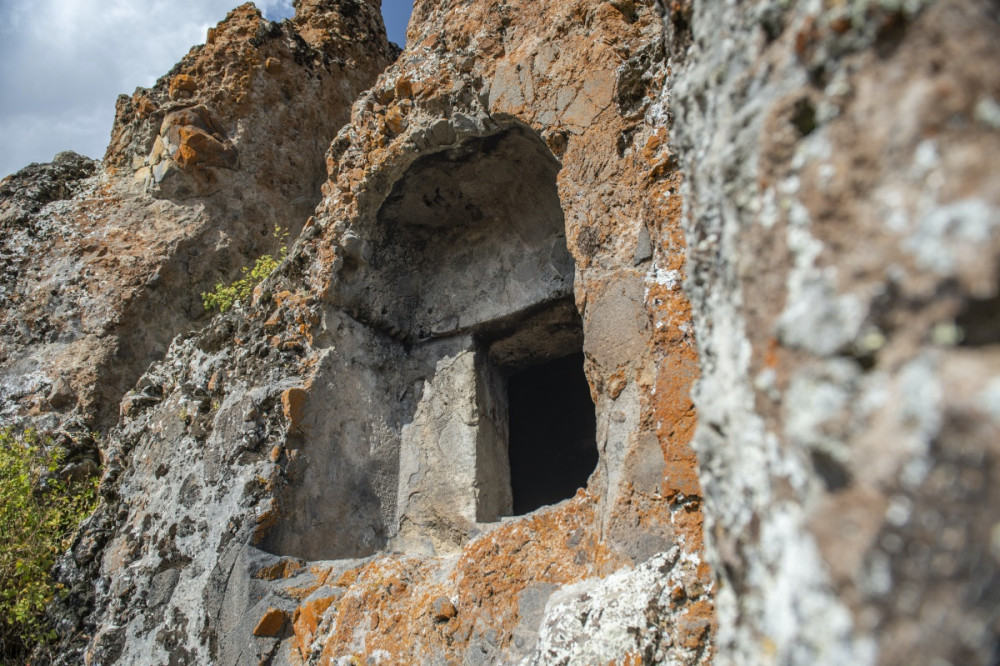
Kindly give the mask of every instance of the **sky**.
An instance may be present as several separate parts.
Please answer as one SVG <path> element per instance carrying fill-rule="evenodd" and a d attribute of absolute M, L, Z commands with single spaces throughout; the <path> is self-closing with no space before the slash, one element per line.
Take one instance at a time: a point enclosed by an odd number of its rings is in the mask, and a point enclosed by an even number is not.
<path fill-rule="evenodd" d="M 0 179 L 30 163 L 51 161 L 55 154 L 66 149 L 100 159 L 108 143 L 118 94 L 131 94 L 137 86 L 149 87 L 195 45 L 203 43 L 208 30 L 243 0 L 0 0 Z M 390 40 L 404 47 L 406 26 L 412 9 L 412 0 L 382 0 L 382 10 Z M 278 20 L 292 16 L 291 0 L 254 0 L 267 19 Z"/>

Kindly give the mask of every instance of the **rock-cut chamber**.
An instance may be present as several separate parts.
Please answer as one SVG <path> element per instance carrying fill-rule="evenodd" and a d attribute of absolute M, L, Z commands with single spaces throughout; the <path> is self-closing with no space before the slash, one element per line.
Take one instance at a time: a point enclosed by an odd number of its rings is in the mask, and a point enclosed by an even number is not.
<path fill-rule="evenodd" d="M 340 331 L 310 396 L 311 419 L 302 443 L 306 469 L 287 501 L 288 520 L 275 531 L 270 547 L 283 553 L 315 559 L 362 556 L 387 548 L 422 553 L 445 552 L 459 546 L 482 525 L 570 497 L 586 483 L 597 462 L 594 409 L 583 369 L 583 328 L 573 300 L 574 262 L 566 247 L 564 221 L 556 183 L 559 164 L 534 132 L 520 126 L 489 136 L 472 138 L 416 159 L 393 184 L 366 233 L 352 231 L 331 316 Z"/>

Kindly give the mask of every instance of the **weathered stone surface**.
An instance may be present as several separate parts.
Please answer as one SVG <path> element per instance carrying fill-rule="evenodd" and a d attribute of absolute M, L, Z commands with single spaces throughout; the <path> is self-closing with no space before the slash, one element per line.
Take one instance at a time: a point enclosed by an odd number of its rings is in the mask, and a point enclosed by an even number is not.
<path fill-rule="evenodd" d="M 676 613 L 675 606 L 693 592 L 697 597 L 701 590 L 688 590 L 683 586 L 697 579 L 697 561 L 678 561 L 679 549 L 675 548 L 668 552 L 655 555 L 636 569 L 624 569 L 600 580 L 587 580 L 566 587 L 552 595 L 547 602 L 536 650 L 521 664 L 584 663 L 678 663 L 695 661 L 708 646 L 714 620 L 711 603 L 690 604 L 682 613 Z"/>
<path fill-rule="evenodd" d="M 269 608 L 260 620 L 253 631 L 253 635 L 257 637 L 278 637 L 288 624 L 290 619 L 286 611 L 275 608 Z"/>
<path fill-rule="evenodd" d="M 660 206 L 680 180 L 659 163 L 666 158 L 659 92 L 666 62 L 653 48 L 643 86 L 634 89 L 627 120 L 613 101 L 623 50 L 659 42 L 662 23 L 652 5 L 638 8 L 631 24 L 615 9 L 578 7 L 593 16 L 594 34 L 579 35 L 574 11 L 553 19 L 544 7 L 526 2 L 505 18 L 508 44 L 494 42 L 500 19 L 487 6 L 471 6 L 472 15 L 435 13 L 407 51 L 355 105 L 352 127 L 332 143 L 324 202 L 283 268 L 246 304 L 216 319 L 204 333 L 176 343 L 155 370 L 163 397 L 130 409 L 112 438 L 107 506 L 98 521 L 117 517 L 99 559 L 108 584 L 98 599 L 91 658 L 131 661 L 142 655 L 196 654 L 221 663 L 239 663 L 265 610 L 292 606 L 291 640 L 251 648 L 284 659 L 341 661 L 358 655 L 396 662 L 498 662 L 532 657 L 546 613 L 545 602 L 558 588 L 641 565 L 663 551 L 697 564 L 701 541 L 688 399 L 696 358 L 683 314 L 672 327 L 653 328 L 649 311 L 671 317 L 684 296 L 674 290 L 684 265 L 677 206 Z M 593 391 L 600 462 L 576 496 L 523 517 L 509 517 L 511 485 L 507 450 L 506 377 L 524 367 L 583 350 Z M 183 648 L 142 630 L 137 640 L 123 626 L 143 626 L 143 610 L 125 610 L 148 585 L 165 547 L 184 563 L 168 612 L 208 628 L 176 636 Z M 686 595 L 671 597 L 655 636 L 697 612 L 700 643 L 673 651 L 676 663 L 703 663 L 711 652 L 711 583 L 706 566 L 685 569 Z M 532 107 L 491 91 L 512 83 L 505 67 L 535 61 L 523 84 L 548 101 Z M 254 574 L 290 557 L 314 562 L 287 579 Z M 613 654 L 617 643 L 587 628 L 599 654 Z M 559 54 L 543 45 L 567 31 L 575 33 Z M 624 619 L 601 628 L 616 636 L 633 626 Z M 619 147 L 625 131 L 646 152 Z M 311 600 L 303 599 L 324 586 L 341 591 Z M 435 46 L 440 35 L 453 35 L 456 47 Z M 668 457 L 687 471 L 665 475 Z M 126 587 L 116 571 L 133 571 Z M 183 540 L 169 537 L 187 524 Z"/>
<path fill-rule="evenodd" d="M 198 166 L 236 169 L 238 165 L 238 156 L 235 149 L 222 130 L 206 108 L 201 105 L 168 113 L 161 125 L 158 141 L 165 149 L 149 162 L 154 165 L 158 163 L 157 159 L 171 158 L 183 169 Z"/>
<path fill-rule="evenodd" d="M 50 164 L 32 164 L 0 182 L 0 215 L 6 234 L 13 234 L 18 227 L 31 224 L 33 215 L 41 210 L 45 205 L 55 201 L 70 199 L 80 189 L 87 178 L 93 175 L 99 166 L 98 162 L 69 151 L 57 154 Z M 11 259 L 4 263 L 10 270 L 16 265 Z"/>
<path fill-rule="evenodd" d="M 283 266 L 244 303 L 176 339 L 120 404 L 121 419 L 106 441 L 102 509 L 82 530 L 60 571 L 90 615 L 64 613 L 62 631 L 85 637 L 89 663 L 499 663 L 738 664 L 993 663 L 997 637 L 998 401 L 997 310 L 1000 257 L 997 207 L 998 16 L 985 0 L 885 3 L 514 0 L 504 3 L 416 2 L 406 51 L 357 98 L 348 124 L 329 145 L 322 196 L 287 209 L 303 230 Z M 100 184 L 122 172 L 164 221 L 174 206 L 232 206 L 266 178 L 287 194 L 300 165 L 270 167 L 259 159 L 319 121 L 321 93 L 282 117 L 268 115 L 298 72 L 354 71 L 367 48 L 389 60 L 374 1 L 299 0 L 295 20 L 276 28 L 242 7 L 153 90 L 123 101 L 102 176 L 44 166 L 53 194 L 18 194 L 3 203 L 24 225 L 46 220 L 43 206 L 117 206 Z M 581 352 L 594 410 L 597 464 L 573 496 L 515 517 L 509 390 L 516 372 Z M 43 380 L 23 361 L 10 375 L 58 411 L 92 393 L 99 374 Z M 28 193 L 30 173 L 10 186 Z"/>
<path fill-rule="evenodd" d="M 975 111 L 997 95 L 1000 34 L 995 6 L 987 2 L 946 1 L 903 3 L 691 3 L 692 46 L 673 72 L 674 146 L 684 167 L 690 294 L 701 359 L 696 446 L 705 490 L 707 553 L 718 578 L 718 662 L 733 665 L 771 659 L 776 663 L 992 663 L 999 629 L 997 559 L 986 552 L 1000 515 L 995 464 L 1000 423 L 990 405 L 998 371 L 995 318 L 1000 280 L 1000 192 L 995 185 L 1000 134 Z"/>
<path fill-rule="evenodd" d="M 451 600 L 446 597 L 439 597 L 433 601 L 431 609 L 431 614 L 435 622 L 447 622 L 456 616 L 457 611 Z"/>
<path fill-rule="evenodd" d="M 111 427 L 118 415 L 122 396 L 177 334 L 206 321 L 199 294 L 232 277 L 256 256 L 274 250 L 273 226 L 285 227 L 294 236 L 316 203 L 325 172 L 323 154 L 334 133 L 348 120 L 350 104 L 394 56 L 384 36 L 365 41 L 356 33 L 345 42 L 327 38 L 322 49 L 309 46 L 291 23 L 272 24 L 250 4 L 239 7 L 214 29 L 212 44 L 196 47 L 153 88 L 120 97 L 110 147 L 100 168 L 85 159 L 62 154 L 50 165 L 32 166 L 4 181 L 0 206 L 2 217 L 0 301 L 0 417 L 6 422 L 30 423 L 52 432 L 69 417 L 86 431 Z M 376 9 L 368 8 L 341 20 L 345 30 L 381 20 Z M 289 61 L 279 74 L 265 73 L 261 67 L 268 56 Z"/>

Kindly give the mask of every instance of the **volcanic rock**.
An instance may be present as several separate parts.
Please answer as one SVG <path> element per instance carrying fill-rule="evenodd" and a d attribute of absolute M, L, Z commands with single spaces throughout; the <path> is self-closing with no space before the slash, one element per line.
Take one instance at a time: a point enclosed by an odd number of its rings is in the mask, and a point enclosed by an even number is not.
<path fill-rule="evenodd" d="M 151 90 L 120 99 L 111 144 L 101 166 L 69 155 L 3 182 L 4 244 L 2 382 L 4 422 L 102 429 L 102 503 L 58 565 L 70 595 L 57 607 L 65 663 L 868 664 L 994 663 L 999 632 L 1000 402 L 1000 192 L 995 185 L 1000 159 L 1000 16 L 987 0 L 922 0 L 904 3 L 512 0 L 502 3 L 417 0 L 402 55 L 386 43 L 376 0 L 298 0 L 292 21 L 269 24 L 249 4 L 239 8 Z M 295 239 L 280 267 L 226 314 L 203 315 L 197 295 L 270 250 L 275 221 Z"/>

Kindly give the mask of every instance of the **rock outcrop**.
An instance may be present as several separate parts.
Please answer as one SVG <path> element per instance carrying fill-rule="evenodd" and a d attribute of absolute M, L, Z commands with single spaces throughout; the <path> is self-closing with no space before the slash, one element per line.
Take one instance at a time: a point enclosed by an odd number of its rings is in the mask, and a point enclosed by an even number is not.
<path fill-rule="evenodd" d="M 21 236 L 60 239 L 4 273 L 4 417 L 57 425 L 69 414 L 106 428 L 101 504 L 59 565 L 70 595 L 57 610 L 66 663 L 296 663 L 743 664 L 994 663 L 1000 633 L 998 524 L 1000 191 L 995 187 L 1000 137 L 1000 16 L 987 0 L 897 3 L 509 0 L 503 3 L 417 0 L 405 50 L 393 63 L 374 0 L 301 0 L 293 21 L 270 25 L 249 5 L 238 9 L 152 90 L 121 99 L 111 145 L 101 166 L 68 154 L 5 181 L 0 213 Z M 197 292 L 269 248 L 266 233 L 276 221 L 297 237 L 284 262 L 245 302 L 214 318 L 199 318 Z M 72 272 L 81 290 L 62 317 L 53 276 Z M 110 251 L 82 250 L 101 233 Z"/>
<path fill-rule="evenodd" d="M 173 336 L 206 319 L 199 294 L 231 279 L 249 260 L 275 249 L 274 226 L 296 234 L 318 201 L 328 143 L 349 117 L 350 104 L 394 58 L 376 7 L 352 4 L 349 12 L 305 2 L 295 22 L 269 23 L 251 3 L 237 8 L 155 86 L 119 98 L 111 143 L 100 167 L 62 153 L 52 165 L 33 165 L 4 181 L 2 211 L 4 268 L 0 324 L 0 412 L 7 422 L 31 423 L 51 432 L 66 427 L 77 438 L 93 430 L 105 431 L 117 421 L 121 399 L 154 359 L 161 358 Z M 340 25 L 337 36 L 311 37 L 312 21 Z"/>
<path fill-rule="evenodd" d="M 253 300 L 214 320 L 204 332 L 178 340 L 124 400 L 123 420 L 111 436 L 104 489 L 107 501 L 65 565 L 98 577 L 88 658 L 97 663 L 342 660 L 361 654 L 389 662 L 547 662 L 567 657 L 705 662 L 711 653 L 712 583 L 701 557 L 700 492 L 689 442 L 695 425 L 688 392 L 698 371 L 685 300 L 678 178 L 667 150 L 666 66 L 660 15 L 652 5 L 628 11 L 583 3 L 559 11 L 526 2 L 514 7 L 471 6 L 460 12 L 418 4 L 409 50 L 356 102 L 350 126 L 332 143 L 323 200 L 276 276 L 258 288 Z M 520 370 L 572 354 L 585 358 L 593 459 L 561 503 L 513 518 L 522 463 L 509 458 L 508 379 Z M 160 133 L 160 144 L 183 153 L 181 128 L 191 127 L 226 144 L 195 109 Z M 572 463 L 548 455 L 551 477 Z M 595 603 L 619 608 L 603 624 Z"/>
<path fill-rule="evenodd" d="M 719 663 L 995 663 L 1000 632 L 997 529 L 1000 512 L 997 475 L 1000 270 L 1000 191 L 997 187 L 1000 73 L 992 64 L 1000 55 L 997 7 L 985 2 L 948 1 L 904 3 L 693 4 L 690 22 L 693 38 L 671 88 L 677 118 L 672 141 L 685 170 L 685 233 L 690 249 L 686 292 L 692 300 L 702 374 L 696 397 L 700 424 L 695 441 L 704 489 L 708 552 L 717 580 Z"/>

